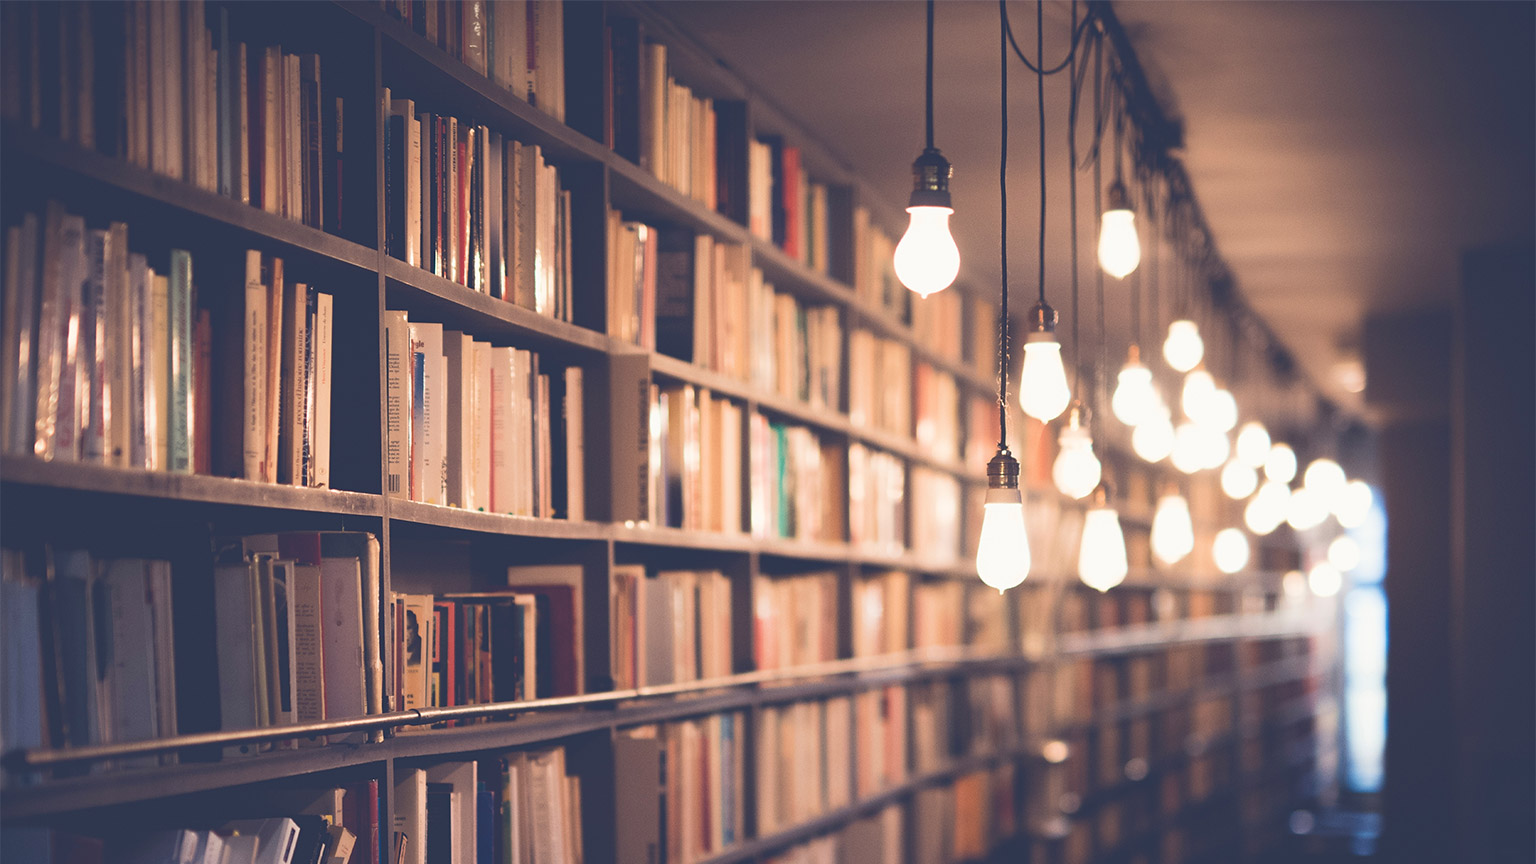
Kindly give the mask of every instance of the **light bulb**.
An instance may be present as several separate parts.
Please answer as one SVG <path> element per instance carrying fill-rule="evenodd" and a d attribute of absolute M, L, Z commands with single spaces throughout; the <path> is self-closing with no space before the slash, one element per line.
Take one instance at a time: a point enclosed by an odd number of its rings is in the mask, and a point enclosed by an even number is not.
<path fill-rule="evenodd" d="M 1342 586 L 1343 579 L 1340 571 L 1330 563 L 1325 560 L 1315 565 L 1308 573 L 1307 580 L 1312 592 L 1316 595 L 1322 597 L 1330 597 L 1336 595 Z"/>
<path fill-rule="evenodd" d="M 1186 417 L 1197 422 L 1204 422 L 1209 406 L 1209 401 L 1216 390 L 1215 382 L 1209 372 L 1202 368 L 1196 368 L 1188 373 L 1185 377 L 1181 393 L 1181 407 Z"/>
<path fill-rule="evenodd" d="M 1307 576 L 1298 570 L 1292 570 L 1283 575 L 1281 583 L 1284 595 L 1290 602 L 1295 602 L 1304 597 L 1308 589 Z"/>
<path fill-rule="evenodd" d="M 1354 528 L 1364 523 L 1371 509 L 1373 501 L 1373 494 L 1369 485 L 1364 480 L 1352 480 L 1347 482 L 1335 500 L 1334 507 L 1334 514 L 1342 527 Z"/>
<path fill-rule="evenodd" d="M 1140 362 L 1136 348 L 1132 346 L 1131 356 L 1119 372 L 1111 406 L 1114 414 L 1124 425 L 1136 427 L 1156 409 L 1157 395 L 1152 380 L 1152 371 Z"/>
<path fill-rule="evenodd" d="M 1104 593 L 1123 582 L 1128 572 L 1128 562 L 1123 533 L 1116 510 L 1106 505 L 1091 508 L 1085 513 L 1080 546 L 1078 568 L 1080 578 L 1086 585 Z"/>
<path fill-rule="evenodd" d="M 1239 431 L 1236 443 L 1236 457 L 1250 467 L 1256 469 L 1264 467 L 1271 448 L 1271 440 L 1263 424 L 1257 421 L 1247 421 Z"/>
<path fill-rule="evenodd" d="M 1205 448 L 1201 429 L 1197 424 L 1186 420 L 1176 428 L 1171 456 L 1174 467 L 1185 474 L 1192 474 L 1205 467 Z"/>
<path fill-rule="evenodd" d="M 1290 491 L 1284 483 L 1276 481 L 1266 481 L 1249 501 L 1244 512 L 1244 521 L 1250 531 L 1260 536 L 1270 534 L 1285 521 L 1290 500 Z"/>
<path fill-rule="evenodd" d="M 1148 416 L 1133 430 L 1132 441 L 1133 448 L 1139 457 L 1150 463 L 1155 463 L 1169 457 L 1175 443 L 1175 432 L 1170 419 L 1168 410 L 1159 400 L 1150 411 Z"/>
<path fill-rule="evenodd" d="M 1203 357 L 1204 346 L 1196 324 L 1192 321 L 1184 319 L 1171 322 L 1163 348 L 1165 359 L 1172 368 L 1180 372 L 1188 372 L 1196 367 Z"/>
<path fill-rule="evenodd" d="M 1288 483 L 1295 477 L 1297 466 L 1296 455 L 1289 445 L 1282 442 L 1272 445 L 1264 465 L 1265 475 L 1267 479 L 1282 483 Z"/>
<path fill-rule="evenodd" d="M 1135 223 L 1134 212 L 1128 209 L 1112 209 L 1104 212 L 1101 221 L 1101 229 L 1098 245 L 1098 258 L 1100 265 L 1105 272 L 1117 279 L 1122 279 L 1136 269 L 1140 262 L 1141 251 Z"/>
<path fill-rule="evenodd" d="M 949 219 L 953 212 L 953 208 L 936 206 L 912 206 L 906 209 L 911 216 L 909 226 L 894 252 L 894 267 L 897 277 L 906 287 L 925 298 L 950 286 L 959 273 L 960 253 L 949 229 Z"/>
<path fill-rule="evenodd" d="M 1026 414 L 1044 422 L 1049 422 L 1061 414 L 1070 401 L 1070 393 L 1059 345 L 1052 333 L 1031 333 L 1024 347 L 1024 359 L 1019 388 L 1021 406 Z"/>
<path fill-rule="evenodd" d="M 1327 561 L 1341 572 L 1350 572 L 1360 565 L 1361 553 L 1358 543 L 1350 536 L 1346 534 L 1336 537 L 1330 544 L 1327 551 Z"/>
<path fill-rule="evenodd" d="M 1019 464 L 1005 447 L 1001 447 L 988 465 L 988 486 L 985 497 L 983 518 L 977 551 L 977 574 L 983 582 L 1001 592 L 1018 585 L 1027 577 L 1032 562 L 1025 525 L 1022 495 L 1018 486 Z"/>
<path fill-rule="evenodd" d="M 1204 417 L 1201 422 L 1208 426 L 1218 429 L 1224 433 L 1229 432 L 1237 425 L 1238 415 L 1237 403 L 1231 392 L 1223 388 L 1216 388 L 1206 399 Z"/>
<path fill-rule="evenodd" d="M 1182 495 L 1174 493 L 1163 495 L 1158 501 L 1151 529 L 1151 541 L 1152 551 L 1159 561 L 1166 565 L 1172 565 L 1183 559 L 1193 550 L 1194 544 L 1192 521 L 1187 502 Z"/>
<path fill-rule="evenodd" d="M 1225 494 L 1235 500 L 1244 500 L 1254 493 L 1258 485 L 1258 476 L 1256 471 L 1239 459 L 1235 458 L 1224 465 L 1221 475 L 1221 486 Z"/>
<path fill-rule="evenodd" d="M 1220 468 L 1227 460 L 1230 453 L 1230 444 L 1226 433 L 1217 428 L 1207 425 L 1196 424 L 1200 453 L 1200 467 L 1208 469 Z"/>
<path fill-rule="evenodd" d="M 1250 551 L 1247 538 L 1239 528 L 1227 528 L 1219 531 L 1213 541 L 1212 552 L 1214 563 L 1221 572 L 1231 575 L 1241 570 L 1248 564 Z"/>
<path fill-rule="evenodd" d="M 1099 483 L 1102 471 L 1101 464 L 1093 452 L 1091 437 L 1087 429 L 1079 425 L 1072 424 L 1063 428 L 1059 437 L 1060 450 L 1053 466 L 1052 475 L 1054 483 L 1060 492 L 1074 499 L 1080 499 L 1090 494 Z M 1074 408 L 1073 419 L 1078 416 Z"/>
<path fill-rule="evenodd" d="M 1319 527 L 1329 514 L 1329 509 L 1325 501 L 1314 491 L 1303 485 L 1292 491 L 1286 513 L 1286 520 L 1294 530 L 1304 531 Z"/>
<path fill-rule="evenodd" d="M 1326 506 L 1331 510 L 1338 500 L 1348 480 L 1342 468 L 1333 459 L 1319 458 L 1309 464 L 1303 476 L 1304 485 L 1318 494 Z"/>

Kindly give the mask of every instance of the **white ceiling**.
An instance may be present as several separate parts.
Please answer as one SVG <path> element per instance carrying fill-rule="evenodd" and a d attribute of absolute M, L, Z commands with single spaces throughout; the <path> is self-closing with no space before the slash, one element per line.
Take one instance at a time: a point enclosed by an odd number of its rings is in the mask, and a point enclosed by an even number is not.
<path fill-rule="evenodd" d="M 1331 368 L 1357 344 L 1362 319 L 1372 312 L 1451 303 L 1460 253 L 1470 246 L 1536 236 L 1533 3 L 1283 2 L 1121 2 L 1114 6 L 1166 112 L 1184 122 L 1186 170 L 1241 295 L 1288 347 L 1309 379 L 1347 408 L 1360 403 L 1336 381 Z M 924 5 L 920 2 L 758 2 L 658 3 L 664 14 L 823 141 L 899 214 L 910 187 L 909 163 L 922 149 Z M 997 4 L 981 0 L 945 0 L 936 11 L 936 143 L 954 165 L 955 230 L 968 280 L 992 293 L 998 283 L 999 44 Z M 1010 74 L 1010 285 L 1025 295 L 1036 289 L 1039 136 L 1034 77 L 1015 61 Z M 1048 239 L 1046 291 L 1070 331 L 1066 201 L 1066 75 L 1047 78 Z M 1093 332 L 1091 180 L 1079 175 L 1084 338 Z M 1057 0 L 1045 8 L 1047 62 L 1064 57 L 1070 6 Z M 1106 306 L 1112 341 L 1125 338 L 1129 325 L 1124 285 L 1110 281 Z M 1015 1 L 1007 7 L 1019 43 L 1033 54 L 1035 6 Z"/>

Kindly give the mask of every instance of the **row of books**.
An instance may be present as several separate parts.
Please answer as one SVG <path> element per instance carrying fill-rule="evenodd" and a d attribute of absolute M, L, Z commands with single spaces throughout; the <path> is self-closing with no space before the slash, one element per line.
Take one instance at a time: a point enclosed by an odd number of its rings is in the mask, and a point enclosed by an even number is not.
<path fill-rule="evenodd" d="M 928 862 L 959 862 L 985 859 L 1002 839 L 1012 836 L 1017 830 L 1016 768 L 1012 762 L 1004 761 L 990 768 L 967 773 L 957 777 L 950 785 L 931 786 L 918 790 L 913 800 L 911 820 L 915 830 L 911 843 L 914 860 Z"/>
<path fill-rule="evenodd" d="M 911 591 L 912 577 L 903 571 L 889 571 L 862 576 L 854 581 L 851 594 L 852 650 L 854 658 L 875 657 L 904 651 L 911 647 L 909 639 L 911 617 L 913 608 Z"/>
<path fill-rule="evenodd" d="M 856 297 L 864 304 L 884 311 L 902 321 L 908 320 L 913 306 L 912 294 L 895 275 L 894 262 L 895 241 L 874 223 L 867 208 L 861 205 L 854 208 L 852 217 L 853 255 L 852 285 Z"/>
<path fill-rule="evenodd" d="M 614 571 L 610 604 L 612 620 L 612 666 L 615 689 L 629 689 L 723 677 L 732 674 L 732 583 L 718 571 L 660 571 L 649 577 L 642 565 L 618 565 Z"/>
<path fill-rule="evenodd" d="M 904 811 L 900 805 L 892 804 L 883 808 L 873 815 L 847 823 L 836 833 L 823 836 L 780 852 L 764 860 L 769 864 L 852 864 L 857 861 L 872 864 L 898 864 L 903 860 L 903 852 L 906 848 L 904 826 Z"/>
<path fill-rule="evenodd" d="M 747 157 L 748 197 L 748 230 L 756 237 L 780 247 L 787 255 L 819 273 L 828 274 L 832 255 L 841 254 L 830 226 L 839 219 L 839 214 L 831 212 L 839 202 L 847 201 L 848 195 L 829 190 L 828 185 L 811 180 L 802 162 L 801 150 L 776 136 L 749 141 Z"/>
<path fill-rule="evenodd" d="M 388 118 L 385 133 L 385 249 L 390 255 L 453 282 L 559 320 L 571 320 L 572 205 L 570 192 L 562 188 L 558 169 L 546 159 L 540 147 L 506 138 L 492 129 L 450 116 L 420 111 L 412 99 L 393 98 L 386 87 L 383 106 Z"/>
<path fill-rule="evenodd" d="M 910 477 L 913 511 L 909 545 L 913 553 L 931 560 L 952 561 L 960 556 L 962 489 L 960 480 L 952 474 L 938 471 L 922 466 L 913 466 L 910 471 Z"/>
<path fill-rule="evenodd" d="M 786 829 L 852 803 L 852 775 L 857 746 L 852 725 L 852 697 L 845 696 L 821 701 L 806 701 L 765 707 L 756 714 L 756 828 L 759 837 Z"/>
<path fill-rule="evenodd" d="M 585 514 L 584 377 L 581 366 L 541 371 L 539 354 L 513 347 L 495 346 L 436 323 L 411 320 L 405 311 L 385 312 L 387 372 L 386 436 L 387 494 L 406 499 L 473 510 L 545 518 L 583 519 Z"/>
<path fill-rule="evenodd" d="M 443 763 L 396 771 L 388 862 L 403 864 L 520 862 L 524 864 L 580 864 L 584 857 L 580 776 L 572 774 L 563 746 L 529 751 L 517 751 L 476 761 Z"/>
<path fill-rule="evenodd" d="M 322 86 L 319 56 L 287 54 L 278 46 L 252 46 L 231 40 L 227 9 L 210 21 L 203 1 L 183 3 L 61 4 L 7 4 L 4 27 L 7 53 L 4 115 L 44 133 L 313 227 L 336 231 L 341 217 L 340 177 L 343 163 L 341 99 Z"/>
<path fill-rule="evenodd" d="M 10 548 L 0 551 L 0 588 L 5 626 L 0 644 L 6 690 L 0 717 L 0 746 L 10 749 L 80 747 L 157 738 L 178 734 L 171 570 L 168 561 L 131 558 L 98 558 L 81 549 L 44 550 L 31 556 Z M 157 756 L 129 760 L 132 765 L 159 764 Z M 19 775 L 6 773 L 9 782 Z"/>
<path fill-rule="evenodd" d="M 717 137 L 720 132 L 715 100 L 700 95 L 671 76 L 667 45 L 642 38 L 637 21 L 615 17 L 609 19 L 612 101 L 612 146 L 619 155 L 628 158 L 683 195 L 713 210 L 717 205 Z"/>
<path fill-rule="evenodd" d="M 912 372 L 914 429 L 914 437 L 918 447 L 940 459 L 952 460 L 960 457 L 962 436 L 960 426 L 960 391 L 953 376 L 937 370 L 926 362 L 916 362 Z M 975 430 L 975 434 L 984 439 L 990 439 L 993 426 L 985 425 Z"/>
<path fill-rule="evenodd" d="M 837 660 L 838 587 L 836 575 L 831 572 L 778 577 L 758 576 L 753 579 L 754 659 L 758 671 L 773 671 Z"/>
<path fill-rule="evenodd" d="M 753 267 L 748 282 L 750 317 L 751 381 L 767 392 L 837 412 L 842 410 L 843 370 L 843 331 L 840 312 L 836 306 L 807 304 L 792 294 L 777 290 L 763 278 L 762 272 Z"/>
<path fill-rule="evenodd" d="M 689 864 L 723 852 L 746 838 L 746 716 L 741 713 L 729 713 L 624 730 L 614 739 L 614 791 L 617 804 L 615 842 L 618 861 L 665 861 L 671 864 Z"/>
<path fill-rule="evenodd" d="M 750 418 L 749 480 L 751 529 L 754 536 L 787 538 L 810 541 L 840 542 L 844 537 L 843 521 L 847 494 L 843 485 L 844 449 L 806 427 L 775 421 L 760 413 L 754 413 Z M 853 458 L 850 446 L 847 458 Z"/>
<path fill-rule="evenodd" d="M 565 105 L 563 5 L 555 0 L 381 0 L 382 8 L 437 47 L 516 96 L 558 120 L 564 120 Z"/>
<path fill-rule="evenodd" d="M 379 542 L 374 535 L 361 532 L 290 532 L 239 537 L 221 543 L 213 576 L 213 612 L 220 725 L 222 729 L 247 729 L 357 717 L 383 710 L 383 661 L 380 652 Z M 267 745 L 233 745 L 225 748 L 226 756 L 258 752 Z M 362 741 L 361 734 L 336 736 L 339 741 Z"/>
<path fill-rule="evenodd" d="M 269 789 L 261 796 L 232 808 L 237 817 L 215 828 L 178 828 L 137 831 L 104 839 L 51 828 L 8 826 L 0 845 L 0 852 L 7 860 L 77 864 L 335 864 L 374 864 L 382 859 L 378 836 L 379 808 L 378 781 L 372 780 L 346 787 Z"/>
<path fill-rule="evenodd" d="M 911 348 L 905 342 L 879 337 L 867 330 L 855 329 L 849 333 L 848 344 L 849 420 L 857 427 L 869 427 L 904 437 L 910 436 L 913 430 L 912 396 L 913 370 Z"/>
<path fill-rule="evenodd" d="M 981 352 L 987 350 L 988 342 L 965 346 L 966 337 L 984 330 L 991 335 L 990 344 L 995 346 L 997 325 L 994 308 L 989 302 L 957 291 L 941 291 L 924 298 L 914 307 L 911 324 L 913 341 L 939 356 L 958 362 L 962 360 L 963 351 Z M 979 361 L 984 374 L 991 378 L 995 372 L 997 358 L 995 348 L 980 355 Z M 977 323 L 968 331 L 966 327 L 965 313 L 968 302 L 972 306 L 971 314 L 977 317 Z"/>
<path fill-rule="evenodd" d="M 743 526 L 742 451 L 745 408 L 737 402 L 713 396 L 709 390 L 691 385 L 652 385 L 650 450 L 651 524 L 703 531 L 740 532 Z"/>
<path fill-rule="evenodd" d="M 853 442 L 847 447 L 849 540 L 855 545 L 869 550 L 899 554 L 906 547 L 906 466 L 899 458 L 886 452 L 872 449 Z"/>
<path fill-rule="evenodd" d="M 915 684 L 909 687 L 913 768 L 919 775 L 945 770 L 956 756 L 1007 753 L 1019 744 L 1018 705 L 1014 679 L 1006 675 L 988 675 L 954 680 L 934 680 Z"/>
<path fill-rule="evenodd" d="M 856 798 L 866 798 L 905 782 L 909 775 L 908 704 L 908 689 L 901 686 L 888 686 L 854 693 L 854 721 L 858 734 L 854 782 Z"/>

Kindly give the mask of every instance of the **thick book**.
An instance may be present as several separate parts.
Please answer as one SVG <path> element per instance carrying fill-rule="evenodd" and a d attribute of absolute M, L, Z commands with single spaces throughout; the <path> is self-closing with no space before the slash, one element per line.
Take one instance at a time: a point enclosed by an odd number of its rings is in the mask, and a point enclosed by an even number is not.
<path fill-rule="evenodd" d="M 616 354 L 608 357 L 608 465 L 611 478 L 607 484 L 610 498 L 607 504 L 607 522 L 645 522 L 650 520 L 650 389 L 649 358 L 643 354 Z"/>
<path fill-rule="evenodd" d="M 402 311 L 385 311 L 386 404 L 385 431 L 386 495 L 404 498 L 409 498 L 409 483 L 412 413 L 410 374 L 412 367 L 408 315 Z"/>
<path fill-rule="evenodd" d="M 170 320 L 169 349 L 169 427 L 167 431 L 169 462 L 166 469 L 174 472 L 190 473 L 192 469 L 192 444 L 190 431 L 192 388 L 192 335 L 195 310 L 191 255 L 185 250 L 173 249 L 170 256 L 168 311 Z"/>
<path fill-rule="evenodd" d="M 247 729 L 258 727 L 256 667 L 256 616 L 258 608 L 254 565 L 240 560 L 216 566 L 214 574 L 214 615 L 217 640 L 218 684 L 221 729 Z M 226 748 L 226 752 L 254 752 L 255 747 L 243 746 Z"/>

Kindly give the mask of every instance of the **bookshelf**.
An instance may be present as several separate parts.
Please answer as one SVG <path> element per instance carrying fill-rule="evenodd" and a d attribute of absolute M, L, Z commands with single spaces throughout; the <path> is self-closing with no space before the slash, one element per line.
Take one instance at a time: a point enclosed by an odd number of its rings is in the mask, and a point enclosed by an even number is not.
<path fill-rule="evenodd" d="M 373 794 L 338 820 L 384 857 L 392 834 L 444 777 L 545 770 L 559 752 L 586 862 L 628 861 L 668 835 L 654 816 L 638 835 L 619 781 L 655 768 L 673 730 L 729 727 L 744 755 L 696 792 L 656 785 L 652 796 L 693 804 L 729 795 L 740 825 L 671 851 L 672 862 L 789 862 L 818 845 L 881 839 L 880 860 L 1084 860 L 1155 848 L 1171 861 L 1168 843 L 1228 789 L 1244 808 L 1231 837 L 1205 852 L 1261 851 L 1263 835 L 1323 755 L 1330 653 L 1320 609 L 1285 603 L 1272 572 L 1218 581 L 1206 560 L 1172 573 L 1153 571 L 1145 551 L 1157 470 L 1110 458 L 1106 471 L 1144 493 L 1125 505 L 1134 572 L 1123 588 L 1098 598 L 1070 578 L 1077 509 L 1031 474 L 1030 511 L 1051 514 L 1051 534 L 1034 540 L 1037 575 L 1002 600 L 975 582 L 972 563 L 983 473 L 970 452 L 993 387 L 987 301 L 956 289 L 918 326 L 905 291 L 891 295 L 872 232 L 894 224 L 853 172 L 643 3 L 569 3 L 541 46 L 562 59 L 565 122 L 469 65 L 467 45 L 427 39 L 423 4 L 347 2 L 288 5 L 275 17 L 243 4 L 207 3 L 200 13 L 211 37 L 316 56 L 348 137 L 338 186 L 347 210 L 323 230 L 68 139 L 54 121 L 31 124 L 11 78 L 0 136 L 6 229 L 53 203 L 91 229 L 127 222 L 130 250 L 161 264 L 172 248 L 191 252 L 203 308 L 237 302 L 241 251 L 255 250 L 335 299 L 330 488 L 30 456 L 30 439 L 0 457 L 8 580 L 48 600 L 67 553 L 84 549 L 99 569 L 127 559 L 169 562 L 177 735 L 59 739 L 57 716 L 18 738 L 8 726 L 0 819 L 10 835 L 45 844 L 72 833 L 118 838 L 132 828 L 208 830 L 318 789 Z M 579 369 L 581 426 L 546 404 L 542 420 L 551 439 L 570 429 L 581 473 L 558 475 L 586 500 L 580 519 L 488 512 L 390 494 L 391 317 L 395 313 L 496 348 L 533 352 L 551 378 Z M 394 152 L 385 93 L 533 148 L 560 172 L 571 303 L 558 315 L 494 295 L 408 262 L 388 244 Z M 217 702 L 224 640 L 211 619 L 226 571 L 296 558 L 295 552 L 253 552 L 252 537 L 308 537 L 318 531 L 376 539 L 376 571 L 359 561 L 363 632 L 380 644 L 377 708 L 232 729 Z M 608 213 L 736 247 L 775 293 L 836 312 L 843 379 L 824 402 L 610 334 Z M 579 657 L 573 692 L 550 694 L 488 685 L 472 703 L 403 684 L 406 598 L 435 598 L 461 627 L 519 587 L 508 568 L 561 574 L 571 593 L 523 587 L 569 598 L 580 642 L 537 613 L 544 652 Z M 710 100 L 721 147 L 719 207 L 713 209 L 603 143 L 617 97 L 605 77 L 615 25 L 667 46 L 667 73 Z M 747 144 L 761 139 L 798 150 L 798 169 L 826 195 L 824 251 L 794 253 L 749 226 Z M 672 574 L 721 574 L 714 615 L 690 612 L 697 635 L 658 658 L 620 651 L 620 578 L 638 572 L 643 593 Z M 760 816 L 760 731 L 770 716 L 777 729 L 820 716 L 821 772 L 847 772 L 845 793 L 798 817 Z M 653 386 L 707 415 L 705 395 L 740 413 L 734 445 L 714 447 L 714 469 L 736 479 L 696 478 L 667 455 L 631 446 L 633 410 L 655 417 Z M 760 669 L 757 627 L 785 627 L 797 577 L 816 577 L 826 588 L 817 612 L 825 658 Z M 848 375 L 854 332 L 891 344 L 899 369 L 881 366 L 882 391 Z M 762 435 L 806 441 L 804 488 L 787 487 L 783 467 L 754 466 Z M 656 503 L 674 496 L 707 517 L 730 496 L 742 515 L 710 529 L 669 527 Z M 895 572 L 873 625 L 860 587 Z M 945 530 L 929 530 L 935 489 L 954 489 Z M 866 460 L 886 466 L 901 490 L 857 482 Z M 1199 801 L 1153 796 L 1154 783 L 1199 784 Z M 620 658 L 647 672 L 637 687 L 614 689 Z M 1117 684 L 1137 662 L 1148 668 L 1141 690 Z M 14 4 L 8 26 L 31 22 L 39 7 Z M 1019 452 L 1045 452 L 1033 426 Z M 36 62 L 57 73 L 58 43 Z M 940 380 L 928 402 L 913 380 Z M 854 415 L 855 404 L 869 404 L 884 422 Z M 432 5 L 462 16 L 481 4 Z M 793 347 L 775 363 L 808 365 Z M 536 664 L 506 653 L 525 678 Z M 866 778 L 858 766 L 878 757 L 883 767 Z M 1221 513 L 1197 516 L 1204 537 Z M 235 540 L 240 561 L 215 558 Z M 1296 552 L 1274 538 L 1273 560 Z"/>

